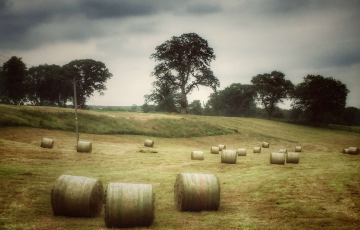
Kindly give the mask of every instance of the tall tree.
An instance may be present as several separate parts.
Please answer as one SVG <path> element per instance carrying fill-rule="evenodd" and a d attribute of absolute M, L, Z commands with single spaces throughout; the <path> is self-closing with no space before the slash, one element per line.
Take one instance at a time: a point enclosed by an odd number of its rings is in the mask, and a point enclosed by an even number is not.
<path fill-rule="evenodd" d="M 209 99 L 205 105 L 204 108 L 204 114 L 207 115 L 218 116 L 220 115 L 221 105 L 221 100 L 220 93 L 221 92 L 217 91 L 210 94 Z"/>
<path fill-rule="evenodd" d="M 113 76 L 106 67 L 104 63 L 90 59 L 84 59 L 82 60 L 75 60 L 63 66 L 63 71 L 65 78 L 69 80 L 74 80 L 78 82 L 76 83 L 77 89 L 77 99 L 79 107 L 85 107 L 86 101 L 89 97 L 93 95 L 94 91 L 96 91 L 102 95 L 104 94 L 103 91 L 106 90 L 105 82 Z"/>
<path fill-rule="evenodd" d="M 3 83 L 3 89 L 1 93 L 1 99 L 3 103 L 14 104 L 18 105 L 26 100 L 25 98 L 27 90 L 25 83 L 26 78 L 27 68 L 24 62 L 19 58 L 13 55 L 8 61 L 3 64 L 2 69 L 2 73 L 0 77 L 2 78 L 1 82 Z"/>
<path fill-rule="evenodd" d="M 251 85 L 242 84 L 238 83 L 234 83 L 227 87 L 223 90 L 219 92 L 220 100 L 220 107 L 223 115 L 230 116 L 250 116 L 255 113 L 256 103 L 255 104 L 256 93 Z"/>
<path fill-rule="evenodd" d="M 318 123 L 322 115 L 329 113 L 339 116 L 342 112 L 345 106 L 347 94 L 350 92 L 347 88 L 345 84 L 338 80 L 333 79 L 332 77 L 326 78 L 320 75 L 307 75 L 302 83 L 297 84 L 293 93 L 293 99 L 292 108 L 298 108 L 311 112 L 312 121 Z"/>
<path fill-rule="evenodd" d="M 174 36 L 155 48 L 156 52 L 149 57 L 160 62 L 154 69 L 152 75 L 156 77 L 157 80 L 169 82 L 173 86 L 180 90 L 181 96 L 181 101 L 180 105 L 182 114 L 186 113 L 187 101 L 187 96 L 195 87 L 202 86 L 207 86 L 213 88 L 216 92 L 216 88 L 220 86 L 219 81 L 213 74 L 210 68 L 210 64 L 212 60 L 215 60 L 215 55 L 212 48 L 208 46 L 208 42 L 195 33 L 186 33 L 178 37 Z"/>
<path fill-rule="evenodd" d="M 151 101 L 155 103 L 156 105 L 156 110 L 158 111 L 173 112 L 177 112 L 177 103 L 179 100 L 179 95 L 174 86 L 165 81 L 161 81 L 161 79 L 157 80 L 152 83 L 153 87 L 152 93 L 146 98 L 145 102 L 147 103 Z"/>
<path fill-rule="evenodd" d="M 272 117 L 274 111 L 277 103 L 281 102 L 285 99 L 288 98 L 294 87 L 290 80 L 285 80 L 285 76 L 282 72 L 276 71 L 272 71 L 271 73 L 259 74 L 253 77 L 251 81 L 253 85 L 254 89 L 258 95 L 258 99 L 264 107 L 267 112 L 269 117 Z"/>

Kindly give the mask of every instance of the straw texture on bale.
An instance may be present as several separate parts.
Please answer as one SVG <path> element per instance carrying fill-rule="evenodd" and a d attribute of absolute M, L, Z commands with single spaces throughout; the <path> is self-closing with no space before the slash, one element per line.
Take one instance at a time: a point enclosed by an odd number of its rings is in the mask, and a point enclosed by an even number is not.
<path fill-rule="evenodd" d="M 153 192 L 151 184 L 140 184 L 118 183 L 109 183 L 107 187 L 105 209 L 105 225 L 109 228 L 120 228 L 139 227 L 143 227 L 152 225 L 155 216 L 154 211 L 154 207 L 155 195 Z"/>
<path fill-rule="evenodd" d="M 226 149 L 226 145 L 218 145 L 219 149 L 219 151 L 221 151 L 225 149 Z"/>
<path fill-rule="evenodd" d="M 221 154 L 221 163 L 236 164 L 237 160 L 237 155 L 238 155 L 236 150 L 223 150 Z"/>
<path fill-rule="evenodd" d="M 149 147 L 153 147 L 154 145 L 154 141 L 147 139 L 146 138 L 144 145 L 144 146 Z"/>
<path fill-rule="evenodd" d="M 238 156 L 246 156 L 246 148 L 240 148 L 236 151 Z"/>
<path fill-rule="evenodd" d="M 55 140 L 43 137 L 41 144 L 41 147 L 45 148 L 49 148 L 51 149 L 53 147 L 54 141 Z"/>
<path fill-rule="evenodd" d="M 90 142 L 79 141 L 77 147 L 77 152 L 84 152 L 91 153 L 92 151 L 92 143 Z"/>
<path fill-rule="evenodd" d="M 283 153 L 271 152 L 270 155 L 270 164 L 277 164 L 284 165 L 285 163 L 285 154 Z"/>
<path fill-rule="evenodd" d="M 204 153 L 201 151 L 192 151 L 191 155 L 191 159 L 194 160 L 204 160 Z"/>
<path fill-rule="evenodd" d="M 182 173 L 177 176 L 174 187 L 174 202 L 175 208 L 179 211 L 199 211 L 206 210 L 210 211 L 213 210 L 217 211 L 220 205 L 220 184 L 218 178 L 213 174 L 204 174 L 186 173 Z"/>
<path fill-rule="evenodd" d="M 359 152 L 359 148 L 355 147 L 349 147 L 349 149 L 348 153 L 353 155 L 357 155 Z"/>
<path fill-rule="evenodd" d="M 261 153 L 261 147 L 254 147 L 253 152 L 254 153 Z"/>
<path fill-rule="evenodd" d="M 286 163 L 291 163 L 298 164 L 299 162 L 299 153 L 297 152 L 288 152 L 286 156 Z"/>
<path fill-rule="evenodd" d="M 219 150 L 220 152 L 219 148 L 220 147 L 211 147 L 211 154 L 219 154 Z"/>
<path fill-rule="evenodd" d="M 53 187 L 51 194 L 51 202 L 52 208 L 54 215 L 68 216 L 75 217 L 92 217 L 99 216 L 102 210 L 103 204 L 102 200 L 104 194 L 102 181 L 98 180 L 79 176 L 61 175 L 56 181 Z"/>
<path fill-rule="evenodd" d="M 349 152 L 349 149 L 343 149 L 343 153 L 346 154 L 350 153 Z"/>
<path fill-rule="evenodd" d="M 301 152 L 302 151 L 302 147 L 300 146 L 296 146 L 295 148 L 295 152 Z"/>
<path fill-rule="evenodd" d="M 263 142 L 262 147 L 265 148 L 269 148 L 269 143 L 265 142 Z"/>

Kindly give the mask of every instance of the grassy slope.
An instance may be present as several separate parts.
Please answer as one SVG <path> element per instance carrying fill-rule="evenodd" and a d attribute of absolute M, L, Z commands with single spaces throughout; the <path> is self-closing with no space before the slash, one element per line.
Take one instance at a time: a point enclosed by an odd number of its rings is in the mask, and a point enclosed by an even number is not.
<path fill-rule="evenodd" d="M 149 228 L 158 229 L 356 229 L 360 224 L 360 201 L 359 197 L 360 181 L 360 155 L 345 155 L 340 152 L 343 148 L 351 146 L 360 146 L 360 135 L 355 133 L 308 127 L 259 119 L 191 116 L 185 116 L 187 121 L 202 122 L 220 126 L 226 130 L 230 128 L 239 131 L 228 135 L 184 138 L 169 138 L 135 135 L 110 135 L 80 134 L 81 139 L 93 142 L 93 154 L 80 154 L 75 152 L 75 133 L 35 128 L 7 127 L 0 128 L 0 229 L 106 229 L 103 221 L 104 213 L 99 217 L 88 219 L 60 217 L 52 215 L 50 200 L 51 189 L 54 182 L 61 174 L 84 176 L 101 179 L 105 187 L 111 182 L 142 183 L 151 183 L 156 194 L 155 223 Z M 182 172 L 218 174 L 221 185 L 221 206 L 217 212 L 181 213 L 174 210 L 173 203 L 173 188 L 177 174 Z M 299 164 L 269 165 L 269 153 L 285 147 L 291 152 L 297 144 L 303 147 Z M 220 164 L 220 155 L 210 154 L 210 146 L 224 144 L 230 149 L 247 147 L 247 157 L 239 157 L 236 165 Z M 143 153 L 139 152 L 146 137 L 155 140 L 155 149 L 159 153 Z M 44 149 L 39 147 L 42 136 L 55 139 L 54 149 Z M 194 150 L 200 150 L 205 152 L 205 161 L 190 161 L 190 153 Z M 270 149 L 262 149 L 261 154 L 253 154 L 251 150 L 254 146 L 260 146 L 264 140 L 270 143 Z"/>

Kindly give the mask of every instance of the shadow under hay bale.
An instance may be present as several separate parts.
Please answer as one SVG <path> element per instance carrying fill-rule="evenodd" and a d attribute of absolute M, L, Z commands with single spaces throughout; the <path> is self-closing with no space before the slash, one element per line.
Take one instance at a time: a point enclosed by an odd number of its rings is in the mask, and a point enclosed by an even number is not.
<path fill-rule="evenodd" d="M 238 148 L 240 149 L 236 150 L 238 156 L 246 156 L 246 148 Z"/>
<path fill-rule="evenodd" d="M 275 164 L 284 165 L 285 163 L 285 155 L 286 154 L 282 153 L 271 152 L 270 155 L 270 164 Z"/>
<path fill-rule="evenodd" d="M 142 149 L 142 147 L 139 151 L 139 152 L 144 153 L 158 153 L 158 151 L 146 149 Z"/>
<path fill-rule="evenodd" d="M 357 155 L 359 152 L 359 148 L 355 147 L 349 147 L 348 153 L 352 155 Z"/>
<path fill-rule="evenodd" d="M 265 142 L 263 142 L 262 145 L 263 148 L 269 148 L 269 143 Z"/>
<path fill-rule="evenodd" d="M 295 148 L 295 152 L 302 152 L 302 147 L 300 146 L 296 146 Z"/>
<path fill-rule="evenodd" d="M 53 148 L 54 140 L 52 139 L 43 137 L 41 144 L 41 147 L 46 148 L 51 148 L 49 149 Z"/>
<path fill-rule="evenodd" d="M 222 144 L 218 145 L 219 149 L 219 151 L 221 151 L 225 149 L 226 149 L 226 145 L 220 145 Z"/>
<path fill-rule="evenodd" d="M 253 152 L 254 153 L 261 153 L 261 147 L 254 147 Z"/>
<path fill-rule="evenodd" d="M 211 154 L 219 154 L 220 150 L 220 148 L 218 147 L 211 147 Z"/>
<path fill-rule="evenodd" d="M 144 146 L 149 147 L 153 147 L 154 145 L 154 141 L 147 139 L 146 139 L 144 143 Z"/>
<path fill-rule="evenodd" d="M 92 144 L 91 142 L 79 141 L 77 147 L 77 152 L 82 152 L 91 153 L 92 151 Z"/>
<path fill-rule="evenodd" d="M 191 160 L 204 160 L 204 153 L 201 151 L 192 151 L 191 154 Z"/>
<path fill-rule="evenodd" d="M 236 164 L 237 160 L 237 155 L 238 155 L 236 150 L 223 150 L 221 154 L 221 163 Z"/>
<path fill-rule="evenodd" d="M 286 156 L 286 163 L 290 163 L 297 164 L 299 163 L 299 153 L 297 152 L 288 152 Z"/>
<path fill-rule="evenodd" d="M 153 192 L 151 184 L 140 184 L 118 183 L 109 183 L 107 187 L 106 195 L 105 214 L 105 225 L 109 228 L 118 228 L 141 227 L 146 227 L 152 225 L 155 216 L 154 209 L 154 205 L 155 195 Z"/>
<path fill-rule="evenodd" d="M 102 210 L 103 204 L 102 200 L 104 194 L 102 181 L 98 180 L 79 176 L 61 175 L 56 181 L 53 187 L 51 194 L 51 202 L 52 208 L 54 215 L 77 217 L 92 217 L 99 216 Z"/>
<path fill-rule="evenodd" d="M 205 210 L 210 211 L 212 210 L 217 211 L 220 205 L 220 184 L 218 178 L 213 174 L 204 174 L 186 173 L 182 173 L 177 176 L 174 187 L 174 202 L 176 210 L 181 211 L 200 211 Z"/>

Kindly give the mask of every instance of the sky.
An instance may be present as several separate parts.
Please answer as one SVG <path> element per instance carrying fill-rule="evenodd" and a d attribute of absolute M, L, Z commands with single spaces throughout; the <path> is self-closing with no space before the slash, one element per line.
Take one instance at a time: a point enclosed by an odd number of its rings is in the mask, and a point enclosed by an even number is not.
<path fill-rule="evenodd" d="M 29 67 L 44 64 L 64 65 L 76 59 L 91 59 L 103 62 L 114 76 L 106 82 L 107 89 L 101 97 L 97 92 L 87 101 L 87 105 L 119 106 L 138 105 L 144 104 L 144 95 L 151 93 L 152 83 L 156 78 L 150 75 L 157 63 L 150 57 L 156 47 L 175 36 L 179 36 L 185 33 L 195 33 L 206 40 L 216 55 L 216 60 L 211 62 L 211 69 L 220 82 L 220 91 L 233 83 L 250 84 L 253 76 L 277 70 L 283 72 L 286 78 L 294 84 L 299 84 L 309 74 L 331 77 L 344 83 L 350 91 L 346 106 L 360 107 L 360 0 L 224 0 L 220 1 L 210 0 L 43 0 L 0 0 L 0 64 L 15 56 L 20 57 Z M 206 87 L 200 87 L 188 95 L 188 101 L 199 100 L 206 103 L 212 90 Z M 282 108 L 289 108 L 290 102 L 278 105 Z"/>

